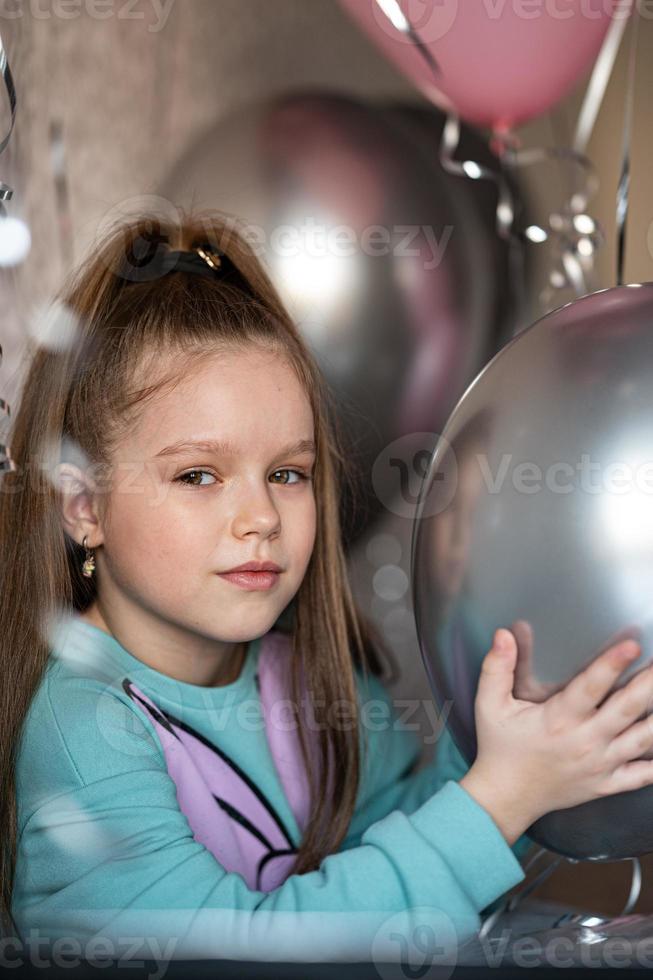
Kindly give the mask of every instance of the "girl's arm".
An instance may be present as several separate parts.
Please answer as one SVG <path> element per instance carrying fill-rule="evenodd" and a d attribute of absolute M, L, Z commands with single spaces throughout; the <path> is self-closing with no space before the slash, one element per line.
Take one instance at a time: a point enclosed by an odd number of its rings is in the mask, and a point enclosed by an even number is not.
<path fill-rule="evenodd" d="M 413 771 L 421 755 L 420 740 L 411 727 L 410 713 L 397 710 L 389 693 L 377 676 L 369 674 L 365 683 L 359 673 L 359 683 L 361 691 L 365 690 L 361 713 L 370 748 L 369 758 L 365 768 L 365 778 L 361 780 L 358 803 L 347 836 L 341 845 L 342 849 L 359 845 L 362 834 L 366 827 L 397 809 L 409 814 L 414 811 L 450 780 L 460 781 L 470 768 L 455 745 L 450 729 L 444 723 L 437 735 L 435 757 L 419 770 Z M 524 833 L 511 846 L 520 861 L 533 845 L 533 841 Z"/>
<path fill-rule="evenodd" d="M 407 943 L 424 940 L 413 930 L 426 919 L 440 955 L 472 935 L 480 927 L 479 911 L 523 879 L 524 871 L 488 812 L 452 779 L 423 801 L 413 795 L 414 812 L 395 809 L 366 826 L 355 846 L 326 857 L 316 871 L 292 876 L 270 893 L 249 889 L 241 874 L 226 871 L 195 838 L 181 808 L 154 731 L 125 695 L 94 680 L 51 671 L 36 695 L 24 726 L 17 767 L 19 794 L 19 846 L 12 912 L 24 943 L 39 942 L 69 937 L 86 944 L 95 936 L 103 937 L 98 953 L 114 960 L 129 953 L 142 957 L 301 961 L 368 961 L 397 959 Z"/>

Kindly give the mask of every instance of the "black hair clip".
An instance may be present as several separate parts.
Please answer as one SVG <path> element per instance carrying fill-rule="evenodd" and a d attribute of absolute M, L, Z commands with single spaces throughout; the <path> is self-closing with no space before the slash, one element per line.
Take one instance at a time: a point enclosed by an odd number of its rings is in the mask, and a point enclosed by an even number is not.
<path fill-rule="evenodd" d="M 181 252 L 171 252 L 170 255 L 177 256 L 177 263 L 171 271 L 186 271 L 203 275 L 215 276 L 229 285 L 233 285 L 243 292 L 249 294 L 254 300 L 258 298 L 255 291 L 249 281 L 226 253 L 210 242 L 202 242 L 194 245 L 192 250 Z"/>
<path fill-rule="evenodd" d="M 130 242 L 119 272 L 119 278 L 131 282 L 144 282 L 159 279 L 172 272 L 183 271 L 214 275 L 220 268 L 223 256 L 214 251 L 214 247 L 209 243 L 202 243 L 198 250 L 184 251 L 174 251 L 169 248 L 167 239 L 158 232 L 145 232 Z"/>
<path fill-rule="evenodd" d="M 247 294 L 253 299 L 258 300 L 258 295 L 247 278 L 224 251 L 212 242 L 201 240 L 193 243 L 193 247 L 186 251 L 171 251 L 168 240 L 159 233 L 153 233 L 141 235 L 132 242 L 125 256 L 119 275 L 126 282 L 151 282 L 175 272 L 189 272 L 196 275 L 213 276 Z"/>
<path fill-rule="evenodd" d="M 223 281 L 236 286 L 241 290 L 255 296 L 254 290 L 249 282 L 227 255 L 211 242 L 202 241 L 194 245 L 191 250 L 176 251 L 169 249 L 167 240 L 159 234 L 142 235 L 131 243 L 120 272 L 120 278 L 133 282 L 142 282 L 155 280 L 176 272 L 182 272 L 219 277 Z"/>

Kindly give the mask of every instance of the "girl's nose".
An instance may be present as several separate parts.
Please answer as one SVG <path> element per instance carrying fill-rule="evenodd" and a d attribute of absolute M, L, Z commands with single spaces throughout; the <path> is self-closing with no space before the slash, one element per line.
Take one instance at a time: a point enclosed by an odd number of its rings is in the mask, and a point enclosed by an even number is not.
<path fill-rule="evenodd" d="M 280 514 L 267 493 L 261 493 L 248 493 L 243 495 L 233 525 L 234 534 L 241 536 L 253 532 L 268 536 L 280 530 Z"/>

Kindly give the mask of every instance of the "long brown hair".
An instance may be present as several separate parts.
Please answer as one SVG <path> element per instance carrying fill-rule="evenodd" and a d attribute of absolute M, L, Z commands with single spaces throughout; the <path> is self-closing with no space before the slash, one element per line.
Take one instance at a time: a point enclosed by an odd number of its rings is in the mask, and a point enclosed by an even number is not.
<path fill-rule="evenodd" d="M 192 214 L 180 210 L 178 219 L 152 213 L 114 223 L 54 298 L 78 320 L 76 342 L 63 348 L 34 344 L 9 444 L 16 470 L 5 473 L 0 484 L 0 642 L 2 646 L 3 682 L 0 688 L 0 866 L 2 923 L 11 923 L 10 907 L 17 845 L 15 758 L 24 718 L 44 672 L 49 654 L 45 624 L 62 609 L 83 611 L 95 599 L 95 578 L 82 577 L 83 549 L 63 531 L 60 492 L 47 475 L 53 463 L 66 461 L 69 447 L 78 447 L 91 463 L 109 466 L 113 445 L 139 405 L 174 378 L 169 375 L 146 387 L 133 386 L 135 368 L 162 350 L 178 351 L 174 375 L 177 379 L 191 359 L 211 348 L 256 346 L 280 352 L 294 368 L 312 405 L 317 452 L 315 482 L 317 521 L 315 545 L 307 571 L 292 604 L 292 702 L 299 703 L 301 673 L 305 679 L 317 732 L 318 767 L 314 763 L 302 714 L 298 712 L 300 744 L 311 791 L 311 812 L 292 872 L 315 870 L 326 855 L 339 849 L 353 814 L 362 762 L 357 734 L 360 724 L 353 665 L 381 674 L 380 648 L 394 667 L 391 655 L 355 603 L 348 580 L 338 505 L 347 472 L 333 395 L 258 258 L 230 219 L 213 210 Z M 180 271 L 158 278 L 124 277 L 125 260 L 153 241 L 184 251 L 208 242 L 226 254 L 246 282 L 249 293 L 219 278 Z M 327 707 L 340 699 L 350 703 L 351 728 L 345 731 L 330 720 Z"/>

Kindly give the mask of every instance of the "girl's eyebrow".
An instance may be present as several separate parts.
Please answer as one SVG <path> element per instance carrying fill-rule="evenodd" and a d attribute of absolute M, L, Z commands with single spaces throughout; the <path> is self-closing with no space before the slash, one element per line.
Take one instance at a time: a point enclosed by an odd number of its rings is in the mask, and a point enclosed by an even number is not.
<path fill-rule="evenodd" d="M 217 455 L 232 456 L 238 455 L 239 451 L 233 443 L 227 440 L 204 440 L 190 441 L 184 440 L 165 447 L 155 454 L 155 458 L 186 454 L 199 451 L 204 452 L 211 452 Z M 278 456 L 295 455 L 306 453 L 316 454 L 316 445 L 312 440 L 302 439 L 279 450 Z"/>

